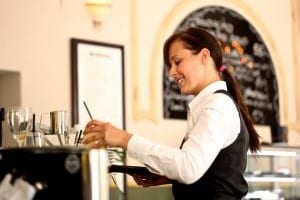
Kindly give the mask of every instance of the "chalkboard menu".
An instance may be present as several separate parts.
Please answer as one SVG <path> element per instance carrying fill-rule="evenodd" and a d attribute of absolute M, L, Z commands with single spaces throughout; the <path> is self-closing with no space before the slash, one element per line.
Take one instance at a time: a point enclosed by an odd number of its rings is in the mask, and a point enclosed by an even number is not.
<path fill-rule="evenodd" d="M 242 16 L 234 10 L 220 6 L 207 6 L 196 10 L 189 14 L 178 26 L 175 31 L 181 30 L 191 26 L 204 28 L 218 38 L 222 47 L 224 55 L 224 62 L 230 71 L 231 70 L 236 80 L 240 85 L 242 94 L 251 114 L 255 124 L 264 125 L 270 125 L 279 124 L 279 103 L 278 86 L 273 63 L 268 50 L 264 42 L 254 27 Z M 168 78 L 167 66 L 163 66 L 163 110 L 164 118 L 171 119 L 186 119 L 187 104 L 192 97 L 181 95 L 176 83 Z"/>

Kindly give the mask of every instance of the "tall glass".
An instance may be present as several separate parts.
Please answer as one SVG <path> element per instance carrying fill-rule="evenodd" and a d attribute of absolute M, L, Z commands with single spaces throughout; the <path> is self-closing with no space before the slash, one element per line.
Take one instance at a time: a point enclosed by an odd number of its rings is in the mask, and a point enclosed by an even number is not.
<path fill-rule="evenodd" d="M 26 139 L 27 133 L 31 131 L 32 121 L 32 109 L 29 107 L 15 107 L 7 110 L 7 121 L 9 129 L 13 136 L 13 137 L 17 142 L 19 147 L 20 147 L 24 146 Z"/>

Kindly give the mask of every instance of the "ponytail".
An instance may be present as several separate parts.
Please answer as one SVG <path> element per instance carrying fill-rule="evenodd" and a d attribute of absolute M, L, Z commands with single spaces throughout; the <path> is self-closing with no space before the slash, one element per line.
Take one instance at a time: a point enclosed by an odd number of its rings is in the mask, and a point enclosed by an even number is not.
<path fill-rule="evenodd" d="M 233 98 L 234 98 L 240 109 L 242 116 L 244 120 L 249 134 L 249 138 L 250 144 L 249 144 L 251 153 L 252 152 L 256 152 L 260 149 L 260 145 L 259 136 L 254 127 L 251 116 L 250 115 L 247 107 L 243 100 L 242 95 L 240 91 L 240 89 L 238 85 L 232 76 L 230 72 L 226 68 L 222 68 L 223 64 L 218 71 L 220 71 L 227 86 L 228 91 Z"/>

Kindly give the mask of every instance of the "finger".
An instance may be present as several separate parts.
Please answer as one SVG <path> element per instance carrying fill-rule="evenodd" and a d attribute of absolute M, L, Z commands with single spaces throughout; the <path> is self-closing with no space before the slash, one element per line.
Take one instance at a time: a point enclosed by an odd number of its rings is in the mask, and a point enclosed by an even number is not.
<path fill-rule="evenodd" d="M 133 176 L 134 181 L 139 185 L 142 185 L 142 183 L 139 177 L 137 176 Z"/>
<path fill-rule="evenodd" d="M 152 184 L 147 183 L 147 180 L 144 176 L 134 175 L 133 174 L 133 178 L 137 184 L 142 186 L 144 187 L 148 187 Z"/>
<path fill-rule="evenodd" d="M 96 140 L 85 144 L 86 147 L 93 148 L 106 148 L 106 146 L 104 140 L 100 139 L 98 140 Z"/>
<path fill-rule="evenodd" d="M 104 135 L 98 132 L 91 132 L 87 134 L 86 134 L 83 139 L 82 142 L 83 143 L 90 143 L 97 140 L 102 139 L 102 140 L 104 139 Z"/>
<path fill-rule="evenodd" d="M 99 126 L 100 124 L 100 126 L 106 123 L 103 122 L 98 120 L 92 120 L 88 122 L 86 126 L 86 128 L 93 126 Z"/>
<path fill-rule="evenodd" d="M 91 132 L 105 132 L 106 128 L 105 130 L 105 126 L 101 125 L 96 125 L 98 126 L 93 126 L 87 127 L 84 131 L 84 135 L 85 135 Z"/>

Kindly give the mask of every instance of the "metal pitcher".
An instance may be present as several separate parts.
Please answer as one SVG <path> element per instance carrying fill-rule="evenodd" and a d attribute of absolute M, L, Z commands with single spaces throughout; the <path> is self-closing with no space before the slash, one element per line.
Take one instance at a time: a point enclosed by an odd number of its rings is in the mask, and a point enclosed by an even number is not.
<path fill-rule="evenodd" d="M 56 111 L 52 111 L 48 114 L 50 114 L 50 129 L 48 133 L 45 134 L 54 134 L 58 136 L 59 142 L 62 146 L 63 144 L 61 137 L 62 136 L 64 136 L 64 144 L 69 144 L 69 130 L 70 132 L 69 123 L 69 115 L 68 111 L 62 110 L 58 110 Z M 49 113 L 44 113 L 46 114 L 42 114 L 41 119 L 42 122 L 42 116 Z M 43 130 L 42 127 L 41 130 Z"/>

